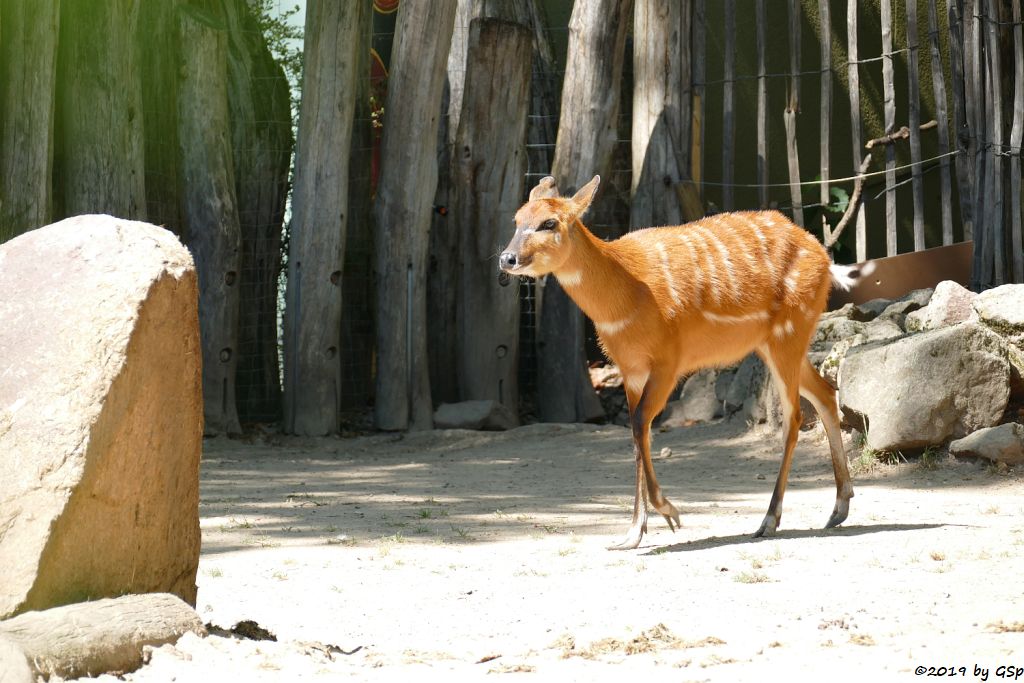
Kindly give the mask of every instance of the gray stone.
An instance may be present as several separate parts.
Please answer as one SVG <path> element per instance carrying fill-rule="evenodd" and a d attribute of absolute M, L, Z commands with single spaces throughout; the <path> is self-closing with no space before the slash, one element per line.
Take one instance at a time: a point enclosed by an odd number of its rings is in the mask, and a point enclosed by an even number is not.
<path fill-rule="evenodd" d="M 0 617 L 95 598 L 133 593 L 170 592 L 194 605 L 199 548 L 198 480 L 203 422 L 196 274 L 190 254 L 170 232 L 152 225 L 104 216 L 80 216 L 21 235 L 0 247 L 0 487 Z"/>
<path fill-rule="evenodd" d="M 1024 464 L 1024 425 L 1016 423 L 1008 423 L 994 427 L 978 430 L 963 438 L 951 442 L 949 448 L 950 454 L 959 457 L 967 456 L 980 457 L 1010 465 Z"/>
<path fill-rule="evenodd" d="M 35 683 L 35 679 L 25 654 L 19 646 L 10 639 L 0 636 L 0 683 Z"/>
<path fill-rule="evenodd" d="M 518 425 L 518 420 L 515 414 L 508 408 L 499 402 L 492 400 L 472 400 L 455 403 L 441 404 L 434 414 L 434 426 L 438 429 L 461 429 L 499 431 L 510 429 Z"/>
<path fill-rule="evenodd" d="M 690 376 L 685 382 L 679 400 L 671 402 L 666 410 L 662 425 L 669 427 L 685 426 L 697 422 L 708 422 L 722 415 L 722 405 L 716 395 L 716 386 L 718 373 L 717 369 L 710 368 L 699 371 Z"/>
<path fill-rule="evenodd" d="M 849 318 L 864 322 L 869 322 L 875 319 L 885 311 L 894 301 L 890 299 L 878 298 L 856 305 Z"/>
<path fill-rule="evenodd" d="M 973 306 L 979 317 L 982 324 L 1017 345 L 1024 347 L 1024 285 L 1018 284 L 1008 284 L 982 292 L 974 299 Z"/>
<path fill-rule="evenodd" d="M 739 365 L 732 379 L 724 401 L 724 413 L 729 415 L 738 411 L 745 405 L 752 394 L 758 392 L 767 375 L 767 371 L 762 362 L 755 354 L 749 354 Z"/>
<path fill-rule="evenodd" d="M 842 363 L 839 374 L 839 401 L 847 422 L 867 432 L 867 446 L 880 451 L 919 448 L 942 443 L 950 437 L 959 437 L 981 428 L 997 424 L 1006 408 L 1009 395 L 1010 367 L 1006 345 L 998 336 L 978 325 L 964 323 L 954 326 L 903 337 L 890 342 L 878 342 L 851 348 Z"/>
<path fill-rule="evenodd" d="M 906 295 L 888 306 L 879 314 L 878 319 L 889 319 L 896 323 L 900 328 L 905 329 L 905 319 L 908 314 L 927 306 L 933 293 L 933 289 L 928 288 L 911 291 Z"/>
<path fill-rule="evenodd" d="M 935 329 L 967 321 L 976 315 L 973 310 L 972 303 L 977 295 L 953 281 L 942 281 L 936 287 L 927 305 L 906 315 L 904 325 L 907 332 L 917 332 Z"/>
<path fill-rule="evenodd" d="M 813 345 L 825 342 L 832 343 L 862 333 L 865 328 L 865 323 L 842 317 L 825 319 L 819 322 L 812 340 Z"/>
<path fill-rule="evenodd" d="M 904 330 L 891 318 L 880 317 L 865 325 L 862 332 L 863 339 L 863 343 L 889 340 L 897 338 L 905 334 Z"/>

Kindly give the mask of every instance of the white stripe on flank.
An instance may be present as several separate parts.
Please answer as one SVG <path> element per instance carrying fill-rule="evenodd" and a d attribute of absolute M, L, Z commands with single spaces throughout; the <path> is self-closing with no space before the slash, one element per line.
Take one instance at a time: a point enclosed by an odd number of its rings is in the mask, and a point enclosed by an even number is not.
<path fill-rule="evenodd" d="M 702 301 L 702 297 L 704 277 L 703 271 L 699 264 L 695 249 L 688 235 L 682 233 L 679 238 L 687 248 L 693 267 L 694 288 L 695 296 L 694 307 L 700 308 Z"/>
<path fill-rule="evenodd" d="M 705 272 L 707 276 L 706 289 L 710 292 L 711 298 L 715 303 L 720 303 L 721 297 L 720 288 L 718 284 L 718 276 L 717 265 L 709 247 L 707 243 L 707 238 L 704 233 L 710 234 L 704 226 L 699 225 L 694 228 L 694 234 L 702 239 L 695 242 L 695 247 L 700 251 L 702 259 L 706 261 L 706 266 Z"/>
<path fill-rule="evenodd" d="M 674 317 L 677 309 L 681 306 L 681 300 L 677 290 L 671 270 L 668 254 L 663 243 L 659 241 L 654 245 L 660 254 L 662 272 L 666 282 L 669 293 L 674 305 L 667 313 L 670 318 Z"/>
<path fill-rule="evenodd" d="M 560 284 L 564 286 L 578 286 L 582 281 L 582 271 L 571 271 L 573 272 L 564 273 L 556 275 L 557 278 Z"/>
<path fill-rule="evenodd" d="M 791 320 L 786 320 L 785 323 L 778 323 L 773 326 L 773 333 L 777 338 L 781 338 L 794 332 L 794 326 Z"/>
<path fill-rule="evenodd" d="M 768 311 L 756 311 L 752 313 L 741 315 L 723 315 L 712 313 L 708 311 L 703 311 L 702 314 L 706 319 L 712 322 L 718 322 L 732 324 L 737 324 L 754 321 L 769 319 L 770 315 Z"/>
<path fill-rule="evenodd" d="M 595 327 L 598 332 L 603 335 L 613 335 L 625 329 L 632 321 L 632 315 L 630 317 L 618 320 L 614 320 L 609 322 L 594 322 Z"/>
<path fill-rule="evenodd" d="M 722 283 L 728 291 L 729 297 L 735 300 L 736 294 L 736 284 L 734 268 L 724 245 L 720 239 L 710 231 L 706 231 L 708 240 L 714 247 L 718 253 L 722 264 L 724 264 L 727 275 L 727 281 Z"/>

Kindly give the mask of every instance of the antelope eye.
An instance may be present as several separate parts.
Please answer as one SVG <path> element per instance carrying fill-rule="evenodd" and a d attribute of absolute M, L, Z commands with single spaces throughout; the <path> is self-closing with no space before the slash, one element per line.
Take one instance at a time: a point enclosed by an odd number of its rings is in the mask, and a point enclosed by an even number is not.
<path fill-rule="evenodd" d="M 557 221 L 554 219 L 548 219 L 539 226 L 538 230 L 553 230 L 557 225 Z"/>

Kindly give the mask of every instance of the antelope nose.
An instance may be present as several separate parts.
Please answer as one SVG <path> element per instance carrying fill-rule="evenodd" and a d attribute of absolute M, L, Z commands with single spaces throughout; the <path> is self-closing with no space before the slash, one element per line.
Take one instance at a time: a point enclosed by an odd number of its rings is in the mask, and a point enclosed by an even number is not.
<path fill-rule="evenodd" d="M 510 270 L 515 268 L 517 264 L 517 255 L 513 252 L 507 251 L 500 254 L 499 261 L 500 267 L 504 270 Z"/>

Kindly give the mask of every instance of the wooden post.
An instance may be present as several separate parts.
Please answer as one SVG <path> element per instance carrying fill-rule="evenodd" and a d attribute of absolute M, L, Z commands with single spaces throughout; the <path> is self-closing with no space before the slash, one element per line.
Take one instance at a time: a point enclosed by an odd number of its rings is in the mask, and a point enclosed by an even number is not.
<path fill-rule="evenodd" d="M 999 32 L 999 0 L 987 0 L 988 15 L 985 21 L 986 53 L 988 68 L 988 85 L 986 92 L 989 103 L 990 121 L 989 135 L 990 148 L 987 152 L 987 179 L 986 222 L 990 237 L 985 244 L 985 267 L 982 271 L 985 285 L 1000 285 L 1005 282 L 1004 263 L 1003 198 L 1003 112 L 1002 81 Z"/>
<path fill-rule="evenodd" d="M 961 220 L 963 228 L 963 239 L 970 242 L 973 238 L 973 184 L 974 160 L 971 152 L 973 141 L 971 130 L 973 126 L 973 117 L 968 102 L 968 92 L 965 86 L 966 73 L 970 72 L 967 62 L 970 53 L 968 33 L 957 2 L 951 2 L 948 7 L 949 39 L 951 74 L 951 86 L 953 93 L 954 142 L 956 150 L 960 152 L 955 158 L 955 164 Z"/>
<path fill-rule="evenodd" d="M 632 134 L 632 193 L 630 225 L 635 228 L 657 225 L 674 225 L 700 216 L 684 216 L 675 187 L 689 178 L 690 126 L 690 3 L 676 0 L 649 0 L 635 3 L 634 24 Z"/>
<path fill-rule="evenodd" d="M 560 120 L 552 173 L 562 194 L 571 195 L 595 174 L 608 174 L 616 137 L 625 43 L 633 7 L 633 0 L 594 0 L 575 3 L 570 22 L 568 56 L 562 94 Z M 603 416 L 603 410 L 591 384 L 585 361 L 583 316 L 553 278 L 548 278 L 542 294 L 541 323 L 538 338 L 538 414 L 543 421 L 573 422 L 593 420 Z"/>
<path fill-rule="evenodd" d="M 987 150 L 983 149 L 982 142 L 988 140 L 988 125 L 986 93 L 986 71 L 983 59 L 984 29 L 982 21 L 985 0 L 964 0 L 964 13 L 968 28 L 965 34 L 968 44 L 968 55 L 965 66 L 965 73 L 969 74 L 967 81 L 968 92 L 967 103 L 972 131 L 970 152 L 974 165 L 972 181 L 972 198 L 974 222 L 974 262 L 972 272 L 972 289 L 979 290 L 991 284 L 986 274 L 986 262 L 991 273 L 991 263 L 986 261 L 985 254 L 986 245 L 992 237 L 986 210 Z"/>
<path fill-rule="evenodd" d="M 912 191 L 914 215 L 913 220 L 914 250 L 921 251 L 926 249 L 924 227 L 924 203 L 923 184 L 920 164 L 921 160 L 920 123 L 919 49 L 917 22 L 917 0 L 906 0 L 908 67 L 908 115 L 910 134 L 909 140 L 910 144 L 912 168 Z"/>
<path fill-rule="evenodd" d="M 205 430 L 207 434 L 241 432 L 236 406 L 235 389 L 238 349 L 240 233 L 228 115 L 226 32 L 210 27 L 207 16 L 224 21 L 218 7 L 209 0 L 189 0 L 179 13 L 179 44 L 190 46 L 182 54 L 178 117 L 183 187 L 183 219 L 187 244 L 194 257 L 199 281 L 199 314 L 203 363 L 203 383 Z"/>
<path fill-rule="evenodd" d="M 943 72 L 939 42 L 936 0 L 928 0 L 928 23 L 933 91 L 935 102 L 935 116 L 938 123 L 938 153 L 944 155 L 950 151 L 946 90 Z M 953 243 L 952 206 L 951 194 L 950 161 L 948 157 L 940 159 L 940 185 L 942 216 L 942 245 L 949 245 Z M 956 59 L 951 48 L 951 61 Z"/>
<path fill-rule="evenodd" d="M 736 37 L 735 0 L 724 0 L 724 30 L 723 81 L 722 88 L 723 96 L 722 191 L 722 210 L 731 211 L 734 207 L 734 193 L 735 137 L 735 101 L 734 92 Z"/>
<path fill-rule="evenodd" d="M 458 373 L 461 399 L 490 399 L 503 403 L 514 414 L 518 413 L 519 302 L 517 288 L 499 285 L 495 256 L 509 240 L 509 221 L 523 201 L 526 165 L 526 121 L 530 105 L 531 31 L 521 24 L 498 19 L 478 18 L 470 22 L 467 67 L 453 170 L 454 201 L 451 214 L 457 224 L 462 256 L 460 298 L 458 313 Z"/>
<path fill-rule="evenodd" d="M 892 15 L 891 0 L 881 0 L 881 24 L 884 106 L 884 133 L 889 136 L 896 130 L 895 119 L 895 95 L 893 65 Z M 898 254 L 895 183 L 896 151 L 894 145 L 890 144 L 885 146 L 885 161 L 886 233 L 887 257 Z"/>
<path fill-rule="evenodd" d="M 228 28 L 228 100 L 232 130 L 235 177 L 241 236 L 241 269 L 239 275 L 239 329 L 236 389 L 239 417 L 242 422 L 274 422 L 281 418 L 281 387 L 278 354 L 278 283 L 281 267 L 281 241 L 293 146 L 289 86 L 283 69 L 273 58 L 251 10 L 245 0 L 224 2 Z"/>
<path fill-rule="evenodd" d="M 702 202 L 704 198 L 703 180 L 704 160 L 704 135 L 706 75 L 706 46 L 705 35 L 706 27 L 705 0 L 693 0 L 693 19 L 691 24 L 693 97 L 692 102 L 693 115 L 691 151 L 691 176 L 699 191 Z"/>
<path fill-rule="evenodd" d="M 1024 31 L 1021 24 L 1022 20 L 1021 0 L 1013 0 L 1012 7 L 1014 62 L 1014 92 L 1013 119 L 1010 138 L 1011 168 L 1011 203 L 1012 211 L 1011 234 L 1013 281 L 1017 283 L 1024 283 L 1024 243 L 1022 243 L 1021 170 L 1022 143 L 1024 143 Z"/>
<path fill-rule="evenodd" d="M 784 118 L 787 142 L 788 166 L 793 217 L 794 223 L 804 226 L 802 203 L 802 196 L 796 128 L 796 118 L 799 110 L 801 31 L 800 10 L 799 0 L 789 0 L 789 25 L 790 81 Z"/>
<path fill-rule="evenodd" d="M 0 242 L 51 222 L 56 70 L 59 12 L 57 0 L 11 0 L 3 5 L 4 38 L 0 46 Z"/>
<path fill-rule="evenodd" d="M 830 130 L 832 107 L 831 33 L 831 23 L 830 0 L 819 0 L 820 42 L 820 67 L 821 71 L 820 88 L 820 177 L 821 181 L 819 199 L 822 206 L 821 216 L 823 235 L 823 240 L 829 237 L 830 230 L 824 209 L 830 202 L 829 180 L 830 174 Z"/>
<path fill-rule="evenodd" d="M 854 166 L 858 166 L 858 159 L 862 153 L 861 141 L 862 137 L 861 128 L 860 103 L 858 34 L 858 15 L 857 8 L 858 0 L 848 0 L 847 9 L 847 22 L 848 68 L 851 133 Z M 863 204 L 856 208 L 856 230 L 855 234 L 856 252 L 856 262 L 862 262 L 867 260 L 867 249 L 866 222 Z"/>
<path fill-rule="evenodd" d="M 768 153 L 768 130 L 766 62 L 767 42 L 766 38 L 767 22 L 766 0 L 756 0 L 755 12 L 757 62 L 757 104 L 756 117 L 757 139 L 757 174 L 759 205 L 763 209 L 768 208 L 769 196 L 767 187 L 769 178 Z"/>
<path fill-rule="evenodd" d="M 309 436 L 335 433 L 339 426 L 342 299 L 342 281 L 348 210 L 349 158 L 355 101 L 351 95 L 358 79 L 367 77 L 355 70 L 360 61 L 356 49 L 365 45 L 359 38 L 365 3 L 337 3 L 326 0 L 312 0 L 307 4 L 302 101 L 293 196 L 284 333 L 284 432 Z"/>
<path fill-rule="evenodd" d="M 426 345 L 426 281 L 428 232 L 438 173 L 436 153 L 438 129 L 446 62 L 451 42 L 456 4 L 456 0 L 440 0 L 428 3 L 404 3 L 399 7 L 389 78 L 387 108 L 381 152 L 381 171 L 376 198 L 377 342 L 378 354 L 375 413 L 375 423 L 380 430 L 431 429 L 433 416 Z"/>
<path fill-rule="evenodd" d="M 62 2 L 60 24 L 56 126 L 60 145 L 55 154 L 55 218 L 90 213 L 106 213 L 128 219 L 146 219 L 144 148 L 141 109 L 141 82 L 134 39 L 141 4 L 133 0 L 117 0 L 103 3 Z"/>

